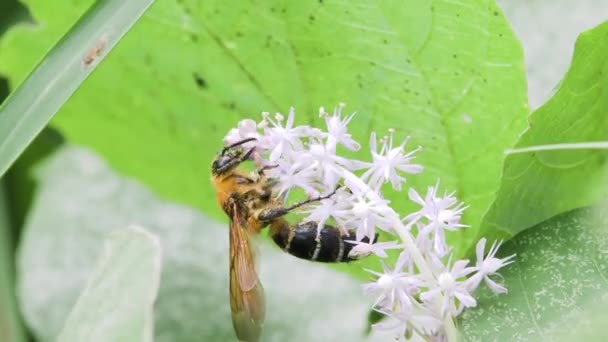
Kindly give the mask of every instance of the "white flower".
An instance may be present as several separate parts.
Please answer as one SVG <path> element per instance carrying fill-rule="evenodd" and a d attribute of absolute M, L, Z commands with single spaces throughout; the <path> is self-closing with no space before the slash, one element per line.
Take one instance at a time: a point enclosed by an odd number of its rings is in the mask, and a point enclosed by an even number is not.
<path fill-rule="evenodd" d="M 439 182 L 434 186 L 428 187 L 427 193 L 424 199 L 411 187 L 408 192 L 409 198 L 414 202 L 423 206 L 420 210 L 409 215 L 402 220 L 406 221 L 410 221 L 423 219 L 427 222 L 420 222 L 425 225 L 420 230 L 419 234 L 428 235 L 432 233 L 433 237 L 434 250 L 441 256 L 447 255 L 448 250 L 444 231 L 448 230 L 452 231 L 467 226 L 459 223 L 463 212 L 466 208 L 462 202 L 458 202 L 453 193 L 444 195 L 444 197 L 437 197 L 437 193 Z"/>
<path fill-rule="evenodd" d="M 341 103 L 338 108 L 334 110 L 333 114 L 331 116 L 326 113 L 322 106 L 320 109 L 320 116 L 324 116 L 327 128 L 327 145 L 329 150 L 335 151 L 336 144 L 341 144 L 350 150 L 355 151 L 360 150 L 360 144 L 351 138 L 353 137 L 348 132 L 346 128 L 356 113 L 354 113 L 342 119 L 341 116 L 341 112 L 345 105 Z"/>
<path fill-rule="evenodd" d="M 327 150 L 325 145 L 316 143 L 309 144 L 309 155 L 300 154 L 299 158 L 304 159 L 309 158 L 308 162 L 310 166 L 315 168 L 319 173 L 321 181 L 328 189 L 336 187 L 340 178 L 340 173 L 343 167 L 342 165 L 348 163 L 348 160 L 339 156 Z"/>
<path fill-rule="evenodd" d="M 237 127 L 230 130 L 224 139 L 224 144 L 227 146 L 243 140 L 249 138 L 254 138 L 259 139 L 260 135 L 257 131 L 257 125 L 255 121 L 250 119 L 246 119 L 239 122 Z M 246 149 L 253 147 L 257 144 L 255 140 L 247 143 L 243 144 L 243 148 Z"/>
<path fill-rule="evenodd" d="M 301 163 L 287 164 L 279 162 L 278 172 L 273 173 L 273 177 L 279 181 L 275 189 L 277 192 L 277 197 L 287 197 L 291 189 L 295 187 L 298 187 L 302 189 L 310 196 L 318 196 L 319 193 L 317 189 L 317 176 L 318 172 L 314 168 L 308 167 Z"/>
<path fill-rule="evenodd" d="M 473 268 L 476 273 L 468 279 L 467 284 L 470 291 L 475 290 L 479 285 L 482 279 L 490 289 L 495 293 L 506 293 L 507 289 L 494 281 L 488 276 L 493 275 L 501 276 L 497 271 L 501 268 L 514 262 L 515 255 L 511 255 L 502 259 L 496 258 L 495 255 L 502 242 L 494 242 L 491 247 L 486 257 L 484 258 L 486 239 L 482 238 L 476 245 L 476 255 L 477 259 L 476 264 Z"/>
<path fill-rule="evenodd" d="M 338 211 L 340 215 L 348 218 L 344 221 L 344 225 L 350 229 L 357 229 L 356 236 L 357 241 L 361 241 L 365 236 L 372 240 L 374 239 L 376 227 L 386 230 L 390 230 L 392 211 L 388 205 L 388 201 L 380 198 L 370 198 L 360 193 L 355 193 L 348 199 L 349 207 Z"/>
<path fill-rule="evenodd" d="M 373 161 L 369 169 L 364 174 L 362 178 L 366 180 L 373 187 L 378 187 L 387 182 L 391 182 L 393 189 L 400 191 L 402 182 L 403 184 L 407 180 L 398 173 L 401 172 L 416 174 L 422 172 L 423 168 L 421 165 L 410 163 L 414 159 L 413 154 L 421 149 L 419 148 L 414 150 L 406 154 L 404 148 L 410 137 L 408 137 L 398 146 L 393 148 L 393 138 L 394 130 L 389 130 L 390 136 L 381 140 L 382 146 L 379 153 L 377 149 L 377 141 L 375 132 L 372 133 L 370 139 L 370 148 L 372 153 Z"/>
<path fill-rule="evenodd" d="M 309 126 L 298 126 L 294 127 L 294 119 L 295 113 L 292 107 L 284 127 L 283 124 L 284 117 L 278 112 L 275 116 L 275 120 L 271 119 L 269 113 L 263 113 L 264 118 L 259 126 L 264 128 L 264 132 L 263 139 L 260 139 L 260 146 L 270 151 L 268 159 L 270 163 L 274 163 L 285 153 L 290 153 L 304 149 L 300 139 L 310 134 L 311 130 Z M 269 122 L 272 126 L 268 127 Z"/>
<path fill-rule="evenodd" d="M 381 273 L 370 270 L 365 270 L 379 277 L 372 283 L 364 284 L 363 289 L 366 294 L 376 298 L 373 307 L 379 307 L 392 312 L 399 312 L 410 313 L 416 300 L 414 297 L 419 291 L 419 287 L 423 285 L 423 281 L 414 276 L 402 271 L 408 262 L 408 258 L 399 258 L 393 270 L 382 263 L 383 272 Z"/>
<path fill-rule="evenodd" d="M 373 253 L 374 254 L 382 258 L 388 257 L 388 254 L 386 252 L 387 249 L 394 249 L 403 248 L 403 246 L 399 245 L 397 241 L 383 242 L 369 243 L 360 241 L 350 240 L 345 240 L 345 242 L 350 243 L 355 245 L 350 251 L 348 256 L 355 259 L 367 256 Z"/>
<path fill-rule="evenodd" d="M 308 206 L 303 212 L 309 214 L 302 221 L 309 222 L 307 221 L 317 222 L 318 227 L 322 227 L 326 221 L 332 218 L 336 221 L 338 227 L 342 232 L 342 233 L 347 235 L 348 231 L 342 223 L 347 217 L 340 216 L 340 213 L 347 213 L 344 210 L 348 205 L 344 199 L 348 195 L 343 188 L 339 188 L 334 195 L 329 198 L 321 200 L 318 204 Z"/>
<path fill-rule="evenodd" d="M 342 174 L 345 185 L 353 195 L 346 201 L 352 205 L 346 209 L 351 214 L 345 213 L 341 214 L 349 218 L 343 223 L 349 227 L 357 230 L 356 238 L 359 242 L 366 236 L 372 239 L 375 235 L 375 228 L 377 227 L 386 231 L 392 231 L 392 225 L 394 221 L 398 219 L 395 213 L 389 205 L 389 201 L 384 199 L 377 193 L 375 189 L 371 189 L 358 177 L 344 169 Z"/>
<path fill-rule="evenodd" d="M 380 331 L 389 333 L 392 335 L 393 341 L 401 342 L 410 341 L 408 322 L 408 317 L 400 317 L 404 314 L 398 315 L 388 312 L 378 311 L 387 316 L 387 317 L 382 319 L 381 321 L 372 325 L 372 329 L 376 331 Z"/>
<path fill-rule="evenodd" d="M 466 205 L 457 200 L 454 192 L 438 196 L 439 182 L 429 188 L 424 198 L 413 189 L 408 191 L 409 199 L 421 206 L 419 210 L 403 217 L 394 210 L 382 192 L 383 185 L 390 182 L 393 189 L 400 190 L 406 181 L 404 174 L 416 174 L 422 171 L 422 166 L 413 163 L 414 155 L 421 147 L 408 152 L 404 149 L 410 137 L 394 147 L 394 130 L 389 130 L 389 135 L 379 140 L 373 132 L 370 137 L 371 163 L 337 155 L 339 144 L 352 151 L 360 149 L 360 145 L 347 130 L 355 114 L 342 117 L 344 105 L 340 104 L 330 116 L 322 107 L 319 114 L 325 120 L 326 130 L 295 124 L 293 107 L 286 120 L 278 112 L 272 120 L 267 112 L 263 114 L 264 119 L 258 125 L 252 120 L 244 120 L 226 136 L 225 143 L 229 144 L 248 138 L 258 139 L 247 144 L 256 147 L 252 158 L 256 166 L 269 166 L 266 175 L 273 183 L 273 195 L 286 202 L 292 189 L 302 190 L 311 198 L 333 193 L 331 197 L 305 205 L 300 213 L 306 216 L 303 221 L 314 222 L 321 228 L 329 221 L 351 238 L 345 242 L 353 245 L 349 252 L 349 258 L 358 258 L 373 254 L 381 258 L 388 258 L 387 250 L 396 249 L 400 253 L 393 269 L 382 262 L 382 272 L 369 271 L 377 277 L 374 281 L 363 286 L 364 292 L 374 298 L 373 309 L 388 315 L 387 319 L 372 326 L 376 329 L 393 331 L 399 340 L 443 341 L 453 334 L 450 327 L 442 325 L 445 319 L 452 320 L 466 308 L 477 304 L 471 293 L 484 281 L 493 292 L 500 293 L 506 292 L 506 288 L 494 280 L 499 269 L 513 262 L 514 255 L 500 259 L 495 256 L 501 243 L 495 242 L 484 258 L 486 239 L 480 240 L 476 247 L 477 259 L 475 266 L 468 266 L 467 259 L 444 263 L 450 249 L 446 242 L 445 230 L 453 231 L 467 226 L 460 223 Z M 398 234 L 400 241 L 374 242 L 377 229 Z"/>
<path fill-rule="evenodd" d="M 442 317 L 445 315 L 458 315 L 466 307 L 472 307 L 476 306 L 476 300 L 470 294 L 465 281 L 461 280 L 473 271 L 471 267 L 466 267 L 468 264 L 468 260 L 460 260 L 455 262 L 451 270 L 445 268 L 440 272 L 438 272 L 437 281 L 427 284 L 429 289 L 421 294 L 420 297 L 424 302 L 430 302 L 436 298 L 441 298 L 440 312 Z"/>
<path fill-rule="evenodd" d="M 393 334 L 395 341 L 427 341 L 429 337 L 437 336 L 440 330 L 441 325 L 441 321 L 435 317 L 426 307 L 417 302 L 413 302 L 413 306 L 411 312 L 393 312 L 380 309 L 374 309 L 387 316 L 382 321 L 372 325 L 372 329 L 376 331 L 384 331 Z M 425 334 L 423 337 L 419 334 Z"/>
<path fill-rule="evenodd" d="M 423 234 L 419 233 L 427 226 L 415 221 L 410 221 L 412 222 L 408 222 L 408 226 L 416 226 L 416 235 L 415 233 L 416 241 L 416 245 L 422 254 L 425 255 L 436 254 L 434 248 L 432 239 L 430 238 L 428 234 Z"/>

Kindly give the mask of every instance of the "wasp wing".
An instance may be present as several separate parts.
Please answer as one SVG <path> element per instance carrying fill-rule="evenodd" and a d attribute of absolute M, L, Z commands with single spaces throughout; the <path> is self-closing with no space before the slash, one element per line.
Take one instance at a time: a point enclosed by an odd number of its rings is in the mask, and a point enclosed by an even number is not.
<path fill-rule="evenodd" d="M 252 342 L 257 342 L 260 336 L 265 314 L 263 288 L 257 276 L 255 255 L 251 245 L 250 236 L 245 218 L 242 216 L 243 211 L 239 209 L 237 204 L 233 204 L 230 227 L 230 299 L 233 325 L 236 333 L 240 341 Z"/>

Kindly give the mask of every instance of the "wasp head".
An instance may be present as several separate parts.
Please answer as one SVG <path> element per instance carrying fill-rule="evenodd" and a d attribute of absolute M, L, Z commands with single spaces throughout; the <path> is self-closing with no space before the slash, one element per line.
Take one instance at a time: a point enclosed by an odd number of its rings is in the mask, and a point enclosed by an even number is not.
<path fill-rule="evenodd" d="M 222 150 L 213 162 L 211 167 L 213 175 L 218 175 L 226 173 L 231 171 L 237 167 L 242 162 L 249 159 L 254 151 L 255 147 L 251 148 L 246 151 L 242 148 L 243 144 L 256 140 L 255 138 L 249 138 L 237 142 L 228 146 L 224 147 Z"/>

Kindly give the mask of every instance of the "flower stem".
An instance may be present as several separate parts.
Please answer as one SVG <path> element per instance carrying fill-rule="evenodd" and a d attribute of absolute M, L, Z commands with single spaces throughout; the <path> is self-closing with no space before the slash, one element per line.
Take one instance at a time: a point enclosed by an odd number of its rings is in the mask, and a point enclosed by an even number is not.
<path fill-rule="evenodd" d="M 451 315 L 447 315 L 444 319 L 443 324 L 444 322 L 444 327 L 446 335 L 447 341 L 452 342 L 457 342 L 458 340 L 458 333 L 452 317 Z"/>
<path fill-rule="evenodd" d="M 419 270 L 423 275 L 429 278 L 435 278 L 431 270 L 419 249 L 409 231 L 409 228 L 402 223 L 397 216 L 397 219 L 393 221 L 393 226 L 395 230 L 398 234 L 404 244 L 405 249 L 408 251 L 412 258 L 412 259 Z"/>
<path fill-rule="evenodd" d="M 407 226 L 402 223 L 399 219 L 396 219 L 393 226 L 401 239 L 406 249 L 410 254 L 411 257 L 421 274 L 430 279 L 436 278 L 415 242 Z M 448 342 L 458 342 L 457 331 L 452 316 L 448 314 L 444 319 L 443 323 L 447 339 Z M 438 298 L 438 303 L 442 298 Z"/>

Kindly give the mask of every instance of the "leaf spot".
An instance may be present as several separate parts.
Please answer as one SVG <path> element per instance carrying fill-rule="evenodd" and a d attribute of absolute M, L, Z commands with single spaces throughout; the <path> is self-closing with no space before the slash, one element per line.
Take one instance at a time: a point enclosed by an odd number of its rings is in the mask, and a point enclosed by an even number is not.
<path fill-rule="evenodd" d="M 207 84 L 204 78 L 199 74 L 195 72 L 194 71 L 193 76 L 196 86 L 200 88 L 201 89 L 207 88 Z"/>

